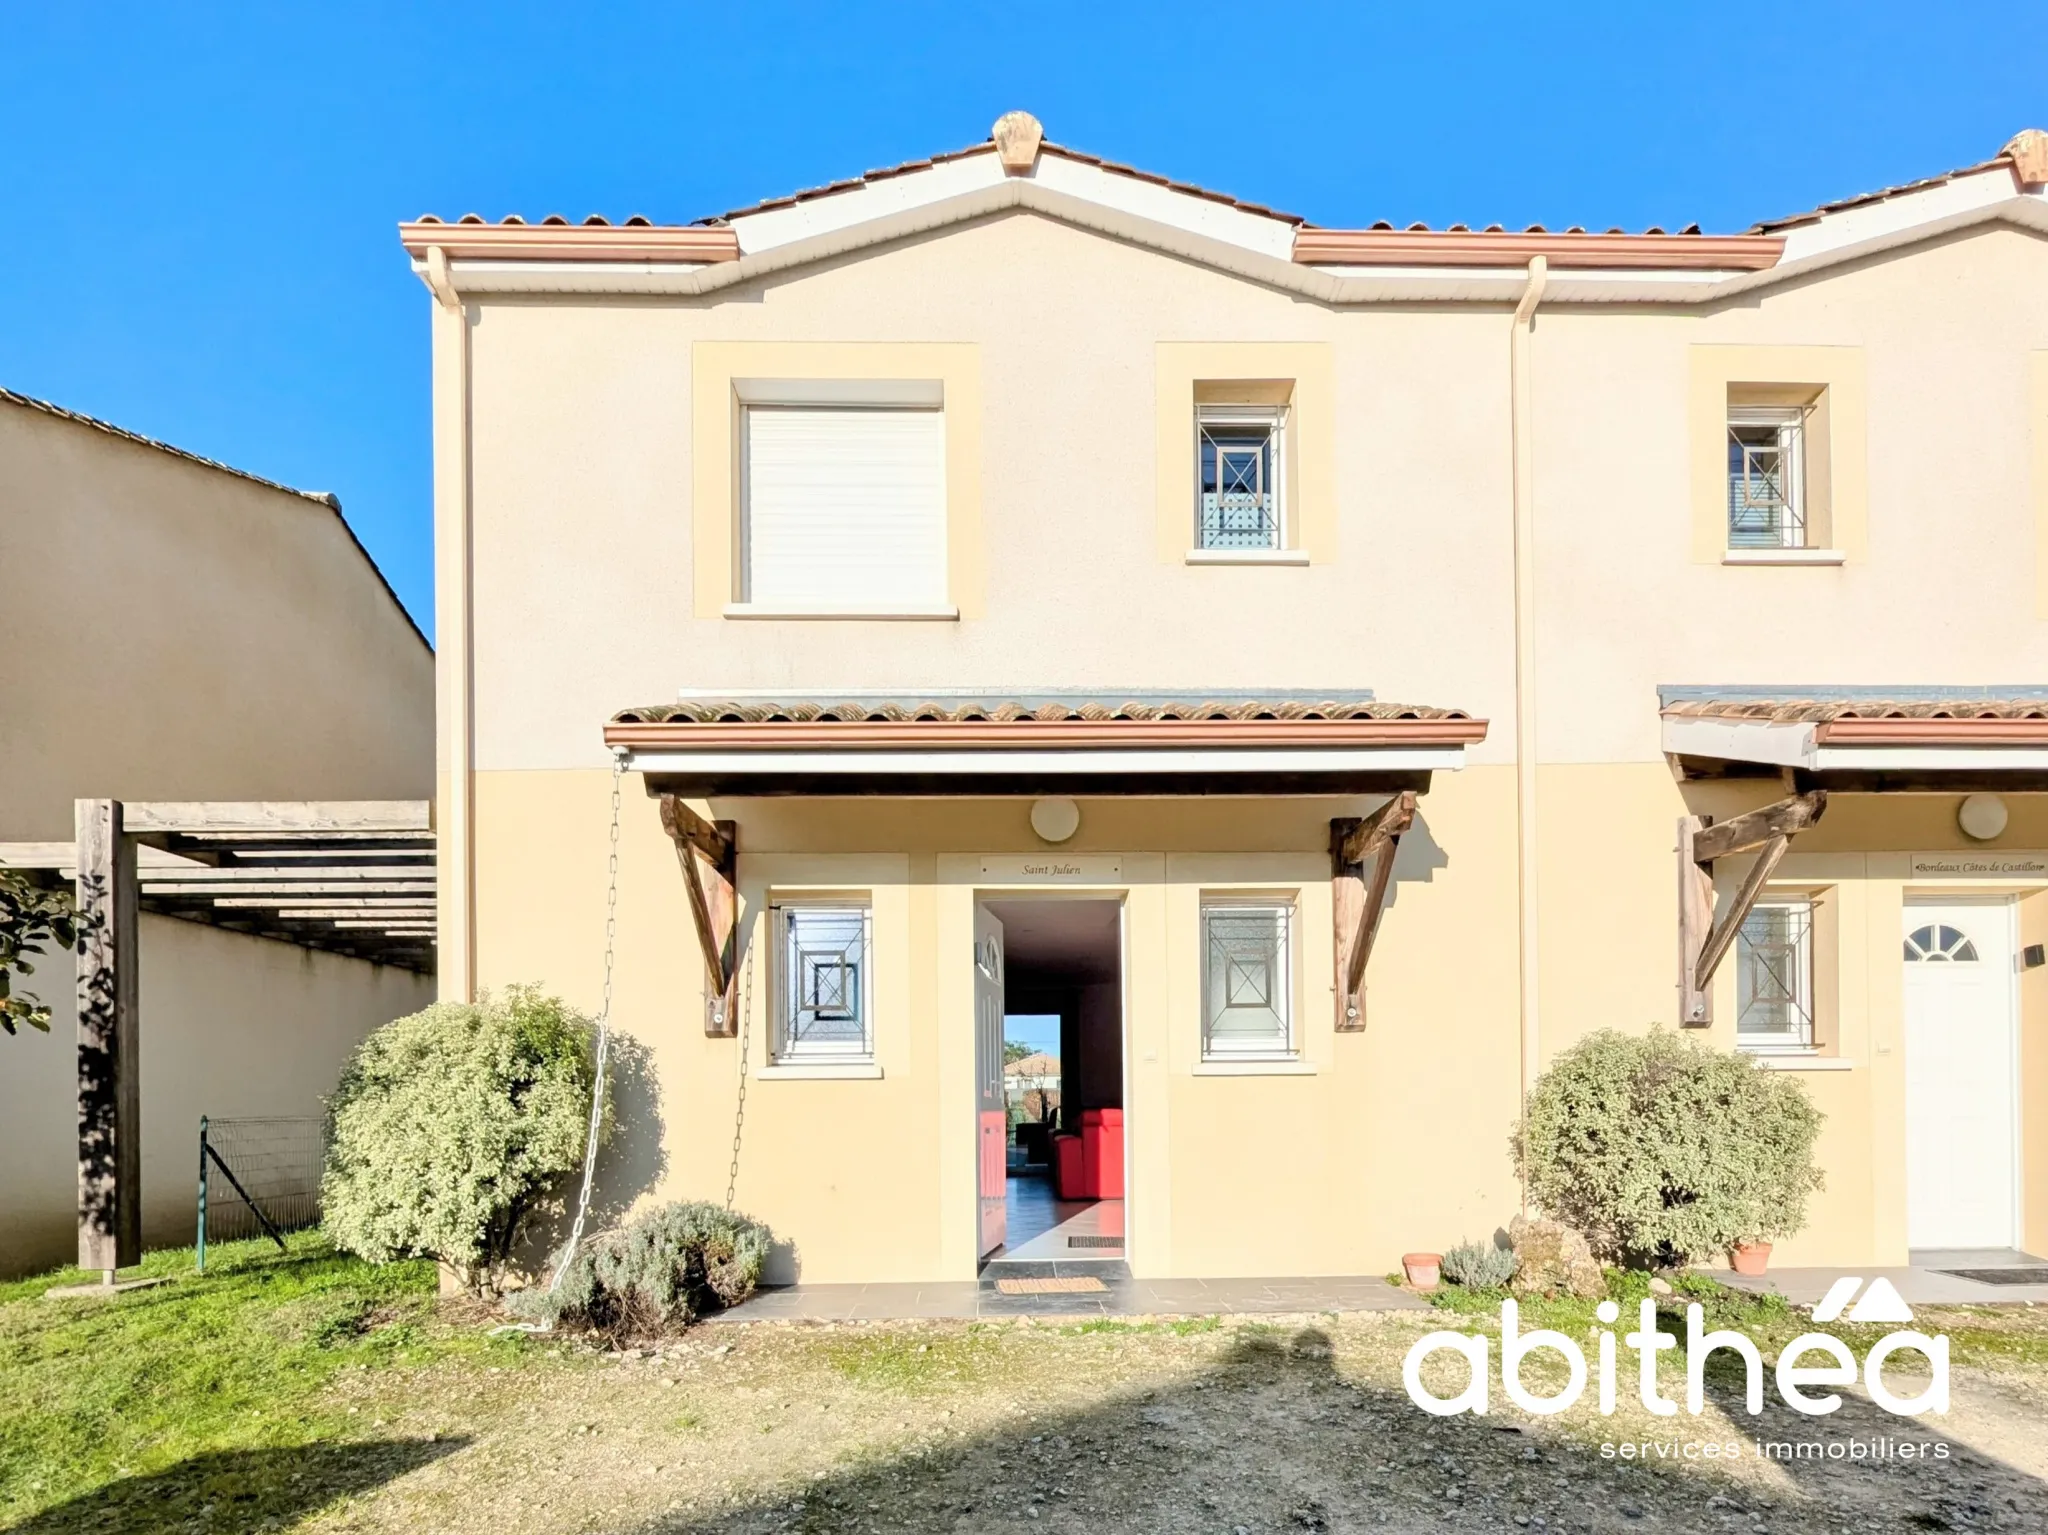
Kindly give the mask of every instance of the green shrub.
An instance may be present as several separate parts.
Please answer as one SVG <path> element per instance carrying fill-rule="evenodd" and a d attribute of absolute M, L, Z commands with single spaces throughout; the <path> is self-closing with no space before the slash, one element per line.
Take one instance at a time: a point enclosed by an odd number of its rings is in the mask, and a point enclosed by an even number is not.
<path fill-rule="evenodd" d="M 22 1022 L 47 1034 L 50 1030 L 51 1009 L 32 993 L 14 991 L 9 972 L 27 976 L 34 974 L 35 964 L 25 956 L 42 951 L 58 954 L 78 949 L 81 929 L 74 896 L 66 889 L 46 887 L 32 874 L 0 869 L 0 1030 L 12 1036 Z"/>
<path fill-rule="evenodd" d="M 619 1229 L 590 1238 L 578 1249 L 557 1290 L 521 1292 L 511 1299 L 518 1313 L 616 1340 L 654 1335 L 686 1326 L 698 1316 L 735 1305 L 754 1292 L 773 1237 L 767 1227 L 743 1215 L 703 1201 L 660 1206 Z"/>
<path fill-rule="evenodd" d="M 1804 1226 L 1806 1197 L 1823 1184 L 1812 1153 L 1823 1118 L 1793 1078 L 1764 1070 L 1748 1057 L 1686 1041 L 1660 1030 L 1638 1035 L 1603 1029 L 1558 1056 L 1538 1079 L 1512 1145 L 1531 1196 L 1549 1214 L 1584 1233 L 1598 1255 L 1627 1263 L 1676 1263 L 1724 1251 L 1737 1242 L 1776 1239 Z"/>
<path fill-rule="evenodd" d="M 434 1257 L 448 1263 L 472 1290 L 490 1296 L 530 1219 L 555 1207 L 564 1177 L 582 1166 L 594 1080 L 592 1022 L 532 987 L 514 987 L 473 1004 L 439 1004 L 379 1028 L 356 1050 L 329 1105 L 330 1145 L 322 1190 L 325 1229 L 336 1246 L 378 1263 L 406 1256 Z"/>
<path fill-rule="evenodd" d="M 1442 1276 L 1452 1283 L 1470 1288 L 1495 1289 L 1505 1287 L 1515 1274 L 1517 1261 L 1513 1250 L 1489 1242 L 1463 1242 L 1442 1254 Z"/>

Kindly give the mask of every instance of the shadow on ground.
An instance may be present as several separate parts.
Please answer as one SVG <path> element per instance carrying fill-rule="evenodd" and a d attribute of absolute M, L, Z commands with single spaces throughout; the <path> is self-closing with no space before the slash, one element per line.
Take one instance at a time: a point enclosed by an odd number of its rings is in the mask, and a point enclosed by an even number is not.
<path fill-rule="evenodd" d="M 387 1440 L 213 1453 L 194 1457 L 156 1473 L 117 1480 L 6 1528 L 8 1535 L 81 1535 L 85 1532 L 149 1532 L 184 1527 L 228 1533 L 284 1527 L 347 1496 L 368 1492 L 465 1446 L 467 1439 Z"/>
<path fill-rule="evenodd" d="M 1747 1480 L 1710 1461 L 1657 1464 L 1602 1454 L 1601 1442 L 1627 1436 L 1590 1411 L 1590 1396 L 1571 1414 L 1574 1443 L 1550 1419 L 1528 1427 L 1505 1419 L 1496 1375 L 1491 1416 L 1427 1417 L 1400 1391 L 1358 1384 L 1337 1373 L 1329 1336 L 1314 1327 L 1242 1337 L 1202 1376 L 1177 1387 L 1109 1398 L 1084 1412 L 1046 1410 L 1010 1429 L 887 1454 L 750 1501 L 602 1527 L 648 1535 L 768 1535 L 772 1532 L 1199 1531 L 1225 1535 L 1364 1530 L 1554 1532 L 1825 1532 L 2048 1529 L 2048 1491 L 2037 1478 L 1955 1441 L 1937 1420 L 1898 1419 L 1852 1397 L 1828 1420 L 1792 1415 L 1768 1389 L 1765 1416 L 1751 1421 L 1734 1391 L 1732 1430 L 1711 1419 L 1662 1419 L 1657 1432 L 1674 1441 L 1738 1442 Z M 1793 1441 L 1850 1439 L 1949 1443 L 1948 1460 L 1790 1458 L 1759 1479 L 1755 1439 Z M 1709 1372 L 1719 1397 L 1733 1384 Z"/>

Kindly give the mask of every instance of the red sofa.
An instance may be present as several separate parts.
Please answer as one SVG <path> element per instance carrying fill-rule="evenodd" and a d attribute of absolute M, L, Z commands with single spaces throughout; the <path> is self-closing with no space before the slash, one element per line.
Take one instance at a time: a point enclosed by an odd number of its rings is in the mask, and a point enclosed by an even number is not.
<path fill-rule="evenodd" d="M 1084 1110 L 1080 1134 L 1066 1133 L 1053 1137 L 1053 1162 L 1057 1197 L 1066 1200 L 1123 1199 L 1125 1191 L 1122 1108 L 1110 1107 Z"/>

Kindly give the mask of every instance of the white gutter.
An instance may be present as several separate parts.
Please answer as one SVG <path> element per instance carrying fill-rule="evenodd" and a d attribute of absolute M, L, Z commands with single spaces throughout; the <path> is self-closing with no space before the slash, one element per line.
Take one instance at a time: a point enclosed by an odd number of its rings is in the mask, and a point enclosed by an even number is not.
<path fill-rule="evenodd" d="M 1529 262 L 1526 285 L 1513 314 L 1510 337 L 1514 593 L 1515 733 L 1520 1050 L 1521 1082 L 1524 1100 L 1533 1087 L 1540 1056 L 1538 1005 L 1539 947 L 1537 896 L 1538 809 L 1535 644 L 1533 389 L 1531 351 L 1534 314 L 1545 293 L 1548 273 L 1547 259 L 1539 255 Z"/>

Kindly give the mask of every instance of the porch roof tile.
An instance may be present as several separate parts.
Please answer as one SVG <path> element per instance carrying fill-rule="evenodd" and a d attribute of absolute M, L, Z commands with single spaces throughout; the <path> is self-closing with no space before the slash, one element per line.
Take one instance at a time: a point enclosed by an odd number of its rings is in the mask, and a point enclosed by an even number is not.
<path fill-rule="evenodd" d="M 1833 696 L 1817 692 L 1810 696 L 1732 692 L 1724 696 L 1690 692 L 1679 698 L 1667 692 L 1660 702 L 1663 720 L 1677 724 L 1692 721 L 1741 726 L 1812 727 L 1812 739 L 1816 745 L 1960 747 L 2048 745 L 2048 692 L 2032 687 L 2005 691 L 1986 689 L 1981 696 L 1968 696 L 1968 690 L 1930 689 L 1900 690 L 1907 696 L 1887 697 L 1879 690 L 1856 687 Z"/>
<path fill-rule="evenodd" d="M 1709 697 L 1670 702 L 1661 711 L 1666 718 L 1703 718 L 1762 724 L 1829 723 L 1844 720 L 1917 720 L 1962 722 L 1977 721 L 2048 720 L 2048 698 L 1985 698 L 1972 699 L 1800 698 L 1761 699 L 1737 697 L 1715 698 Z"/>
<path fill-rule="evenodd" d="M 1469 721 L 1473 717 L 1457 709 L 1376 702 L 1368 695 L 1205 696 L 1194 693 L 1182 698 L 1037 694 L 1007 697 L 883 697 L 830 695 L 816 699 L 696 699 L 620 711 L 611 722 L 622 725 L 958 723 L 998 724 L 1185 721 L 1189 722 L 1342 721 Z"/>
<path fill-rule="evenodd" d="M 949 695 L 928 698 L 828 697 L 817 699 L 687 698 L 676 703 L 621 711 L 605 727 L 606 744 L 631 749 L 748 751 L 878 749 L 1005 752 L 1012 749 L 1231 748 L 1391 748 L 1460 749 L 1485 739 L 1488 723 L 1457 709 L 1382 703 L 1365 696 L 1103 696 L 1037 694 L 1018 697 Z"/>

